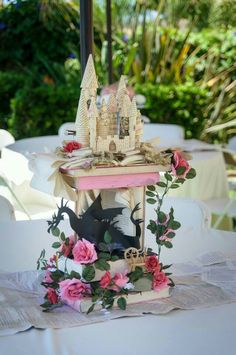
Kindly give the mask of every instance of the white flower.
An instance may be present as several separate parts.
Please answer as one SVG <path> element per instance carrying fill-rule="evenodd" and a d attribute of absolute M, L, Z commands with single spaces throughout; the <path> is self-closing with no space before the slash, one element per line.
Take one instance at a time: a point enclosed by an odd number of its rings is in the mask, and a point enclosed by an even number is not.
<path fill-rule="evenodd" d="M 130 282 L 126 284 L 124 288 L 124 289 L 131 290 L 135 288 L 135 286 Z"/>

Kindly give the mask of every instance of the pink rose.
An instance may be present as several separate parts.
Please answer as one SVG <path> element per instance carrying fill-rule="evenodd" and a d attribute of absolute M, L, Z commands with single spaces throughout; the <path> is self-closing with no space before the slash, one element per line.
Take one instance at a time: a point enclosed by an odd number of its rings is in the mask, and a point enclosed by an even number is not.
<path fill-rule="evenodd" d="M 115 273 L 115 274 L 112 281 L 114 282 L 114 285 L 110 287 L 111 289 L 115 291 L 119 291 L 121 287 L 122 288 L 126 286 L 125 285 L 129 282 L 129 278 L 126 276 L 127 272 L 123 273 L 125 274 L 119 273 Z"/>
<path fill-rule="evenodd" d="M 170 228 L 169 227 L 159 239 L 162 241 L 172 241 L 173 238 L 169 238 L 168 235 L 169 233 L 173 233 L 174 231 L 174 230 Z"/>
<path fill-rule="evenodd" d="M 50 288 L 48 288 L 47 292 L 46 297 L 51 304 L 55 304 L 58 303 L 58 296 L 55 290 L 56 289 Z"/>
<path fill-rule="evenodd" d="M 172 170 L 172 172 L 174 175 L 175 176 L 183 178 L 185 178 L 187 174 L 191 168 L 187 161 L 184 159 L 181 153 L 182 152 L 176 151 L 175 152 L 173 156 L 173 162 L 171 166 Z M 176 170 L 182 167 L 184 167 L 186 168 L 183 174 L 177 174 Z"/>
<path fill-rule="evenodd" d="M 59 282 L 60 296 L 62 301 L 63 301 L 70 304 L 70 303 L 74 301 L 83 299 L 85 297 L 89 294 L 91 294 L 91 290 L 90 285 L 84 284 L 81 280 L 74 278 L 72 279 L 67 279 L 63 281 Z"/>
<path fill-rule="evenodd" d="M 70 154 L 73 150 L 77 150 L 81 148 L 82 147 L 81 143 L 75 141 L 71 141 L 67 143 L 63 146 L 63 150 L 66 152 L 70 152 Z"/>
<path fill-rule="evenodd" d="M 145 266 L 148 272 L 160 271 L 160 265 L 158 260 L 156 256 L 154 255 L 150 256 L 147 256 L 145 262 Z"/>
<path fill-rule="evenodd" d="M 106 288 L 108 287 L 111 281 L 111 275 L 109 271 L 105 271 L 107 272 L 101 277 L 100 284 L 100 286 L 105 289 Z"/>
<path fill-rule="evenodd" d="M 69 243 L 67 244 L 64 242 L 61 247 L 61 251 L 65 257 L 68 257 L 71 253 L 76 241 L 75 235 L 71 235 L 70 237 L 69 235 Z"/>
<path fill-rule="evenodd" d="M 46 283 L 52 283 L 53 281 L 53 279 L 51 277 L 51 272 L 47 270 L 45 274 L 44 281 Z"/>
<path fill-rule="evenodd" d="M 92 263 L 97 260 L 97 254 L 94 245 L 85 239 L 83 239 L 78 241 L 77 242 L 72 251 L 73 256 L 75 261 L 80 263 L 83 264 L 87 264 Z"/>
<path fill-rule="evenodd" d="M 156 271 L 153 276 L 152 285 L 152 289 L 155 291 L 159 291 L 166 287 L 168 285 L 169 281 L 169 280 L 165 274 L 164 272 L 160 271 Z"/>

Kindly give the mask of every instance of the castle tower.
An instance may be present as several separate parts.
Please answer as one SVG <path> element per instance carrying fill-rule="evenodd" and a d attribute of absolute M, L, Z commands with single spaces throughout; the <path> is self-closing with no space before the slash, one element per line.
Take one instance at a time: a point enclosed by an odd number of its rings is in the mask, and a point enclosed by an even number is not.
<path fill-rule="evenodd" d="M 118 108 L 121 109 L 123 101 L 125 94 L 128 94 L 125 81 L 125 76 L 122 75 L 120 79 L 117 91 L 116 97 L 118 105 Z"/>
<path fill-rule="evenodd" d="M 97 135 L 102 138 L 105 139 L 106 139 L 109 134 L 109 125 L 110 121 L 109 120 L 109 116 L 107 110 L 107 106 L 105 100 L 102 100 L 102 104 L 100 110 L 100 117 L 98 121 L 98 130 Z"/>
<path fill-rule="evenodd" d="M 96 93 L 98 86 L 92 55 L 90 55 L 88 60 L 82 80 L 81 85 L 81 93 L 77 111 L 76 119 L 75 123 L 76 129 L 76 139 L 85 147 L 89 146 L 90 139 L 89 136 L 89 130 L 88 107 L 89 101 L 92 97 L 96 97 Z"/>
<path fill-rule="evenodd" d="M 120 110 L 120 138 L 122 138 L 126 136 L 129 136 L 129 117 L 131 102 L 129 97 L 128 94 L 125 93 L 123 97 L 122 104 Z"/>
<path fill-rule="evenodd" d="M 98 108 L 97 110 L 96 102 L 94 97 L 91 98 L 91 103 L 90 103 L 88 115 L 89 117 L 90 136 L 90 146 L 95 154 L 96 151 L 97 141 L 97 121 L 99 117 Z"/>
<path fill-rule="evenodd" d="M 89 125 L 88 112 L 87 101 L 85 97 L 83 92 L 81 92 L 80 98 L 78 106 L 75 124 L 76 130 L 76 137 L 77 141 L 81 143 L 84 147 L 88 147 L 89 145 Z"/>
<path fill-rule="evenodd" d="M 117 110 L 118 112 L 117 106 L 117 102 L 115 97 L 114 94 L 111 94 L 109 98 L 108 105 L 108 113 L 110 121 L 110 130 L 109 135 L 113 136 L 118 134 L 117 133 L 118 128 L 117 125 Z"/>
<path fill-rule="evenodd" d="M 130 146 L 131 148 L 135 148 L 135 141 L 136 125 L 136 121 L 138 112 L 136 102 L 135 96 L 132 101 L 130 106 L 129 119 L 129 123 L 130 141 Z"/>
<path fill-rule="evenodd" d="M 90 54 L 88 58 L 88 59 L 84 73 L 81 84 L 81 88 L 84 93 L 87 100 L 91 99 L 91 97 L 95 97 L 96 99 L 96 95 L 98 87 L 98 83 L 94 65 L 94 63 L 92 55 Z"/>
<path fill-rule="evenodd" d="M 136 126 L 135 135 L 135 145 L 136 147 L 140 147 L 140 140 L 143 133 L 143 123 L 141 118 L 141 114 L 139 110 L 137 110 Z"/>

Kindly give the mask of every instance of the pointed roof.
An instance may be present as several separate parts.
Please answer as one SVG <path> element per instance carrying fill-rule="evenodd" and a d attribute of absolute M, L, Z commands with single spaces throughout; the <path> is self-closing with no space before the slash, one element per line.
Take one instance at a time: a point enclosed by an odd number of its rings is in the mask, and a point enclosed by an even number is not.
<path fill-rule="evenodd" d="M 118 109 L 117 108 L 117 102 L 114 94 L 111 94 L 109 98 L 108 105 L 108 109 L 109 113 L 116 113 Z"/>
<path fill-rule="evenodd" d="M 94 90 L 96 91 L 98 87 L 98 83 L 94 65 L 94 63 L 92 55 L 90 54 L 88 58 L 88 59 L 84 73 L 81 84 L 81 88 L 83 89 Z"/>
<path fill-rule="evenodd" d="M 129 113 L 130 117 L 136 117 L 137 115 L 137 113 L 138 109 L 137 111 L 136 99 L 137 98 L 133 97 L 130 107 L 130 111 Z"/>
<path fill-rule="evenodd" d="M 131 102 L 129 97 L 128 94 L 124 94 L 124 95 L 121 106 L 120 111 L 120 116 L 123 117 L 129 117 Z"/>
<path fill-rule="evenodd" d="M 99 113 L 97 107 L 96 102 L 94 97 L 91 97 L 91 100 L 89 108 L 89 117 L 97 118 L 99 117 Z"/>
<path fill-rule="evenodd" d="M 122 75 L 120 79 L 117 92 L 116 97 L 116 98 L 118 102 L 118 106 L 120 107 L 122 106 L 122 102 L 125 94 L 127 94 L 127 90 L 125 80 L 125 76 Z"/>

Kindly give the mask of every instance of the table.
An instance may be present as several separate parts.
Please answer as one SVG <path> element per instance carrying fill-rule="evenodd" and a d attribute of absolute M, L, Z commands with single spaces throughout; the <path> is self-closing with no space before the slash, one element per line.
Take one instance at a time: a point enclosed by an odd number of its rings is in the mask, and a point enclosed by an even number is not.
<path fill-rule="evenodd" d="M 93 354 L 114 355 L 122 354 L 137 355 L 151 354 L 182 355 L 235 355 L 236 340 L 235 333 L 236 303 L 233 303 L 211 308 L 185 311 L 175 311 L 163 316 L 154 316 L 150 315 L 143 317 L 117 319 L 107 322 L 78 327 L 62 329 L 31 330 L 14 335 L 0 338 L 0 353 L 3 355 L 42 355 L 89 355 Z"/>
<path fill-rule="evenodd" d="M 18 152 L 26 156 L 27 156 L 31 153 L 35 153 L 46 152 L 54 151 L 56 147 L 60 146 L 62 142 L 62 138 L 57 135 L 53 135 L 49 136 L 44 136 L 34 137 L 22 139 L 15 141 L 16 142 L 5 147 L 5 149 L 9 149 L 13 151 Z"/>
<path fill-rule="evenodd" d="M 168 314 L 160 316 L 147 315 L 143 317 L 123 318 L 106 322 L 77 327 L 58 329 L 48 329 L 44 330 L 32 329 L 15 335 L 0 337 L 0 355 L 42 355 L 71 355 L 75 354 L 88 355 L 97 353 L 106 355 L 111 354 L 131 354 L 138 355 L 152 353 L 160 353 L 180 355 L 222 355 L 234 355 L 236 343 L 235 333 L 236 303 L 232 303 L 204 309 L 181 311 L 173 311 Z M 0 255 L 0 268 L 10 271 L 23 270 L 33 267 L 41 249 L 45 247 L 48 252 L 54 237 L 49 238 L 46 232 L 46 222 L 42 220 L 35 221 L 7 222 L 1 224 L 0 233 L 1 242 Z M 236 233 L 219 231 L 205 228 L 196 228 L 181 229 L 182 236 L 178 236 L 181 246 L 171 251 L 173 261 L 181 261 L 193 260 L 198 253 L 215 249 L 223 251 L 236 252 Z M 62 228 L 67 234 L 71 232 L 67 220 Z M 183 248 L 184 242 L 181 238 L 185 238 L 186 249 Z"/>
<path fill-rule="evenodd" d="M 201 200 L 206 200 L 220 198 L 224 198 L 228 197 L 229 191 L 225 163 L 222 151 L 218 150 L 194 150 L 190 152 L 192 158 L 188 163 L 197 171 L 197 176 L 192 180 L 187 181 L 178 189 L 170 191 L 170 196 L 177 197 L 188 197 Z M 185 150 L 189 146 L 191 142 L 185 141 Z"/>

